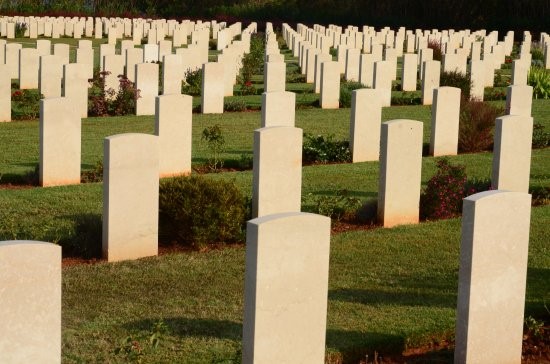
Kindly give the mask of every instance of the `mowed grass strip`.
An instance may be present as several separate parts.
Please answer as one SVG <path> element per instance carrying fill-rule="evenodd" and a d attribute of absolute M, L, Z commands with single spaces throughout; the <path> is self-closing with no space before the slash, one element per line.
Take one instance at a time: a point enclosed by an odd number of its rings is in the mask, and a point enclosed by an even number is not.
<path fill-rule="evenodd" d="M 115 356 L 114 352 L 128 336 L 144 347 L 142 359 L 144 363 L 172 362 L 191 363 L 240 362 L 244 284 L 244 246 L 204 252 L 174 254 L 122 263 L 72 266 L 63 269 L 63 359 L 65 363 L 126 361 L 124 355 Z M 327 355 L 332 359 L 343 358 L 348 362 L 356 362 L 368 352 L 394 353 L 435 340 L 450 339 L 454 336 L 460 230 L 460 218 L 410 226 L 343 233 L 332 237 L 328 302 Z M 550 252 L 547 242 L 547 223 L 550 217 L 550 206 L 533 208 L 532 215 L 526 306 L 527 316 L 544 314 L 544 303 L 550 300 Z M 159 320 L 166 324 L 168 331 L 162 335 L 159 347 L 153 351 L 147 343 Z"/>

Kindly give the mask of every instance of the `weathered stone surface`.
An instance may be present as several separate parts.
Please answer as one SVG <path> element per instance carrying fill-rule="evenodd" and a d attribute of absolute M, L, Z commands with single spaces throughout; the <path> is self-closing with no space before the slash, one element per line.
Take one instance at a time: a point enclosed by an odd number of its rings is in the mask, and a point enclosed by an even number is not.
<path fill-rule="evenodd" d="M 201 108 L 203 114 L 208 114 L 223 113 L 224 101 L 224 93 L 225 89 L 224 84 L 224 69 L 223 64 L 215 62 L 212 62 L 203 64 L 202 92 L 201 95 Z"/>
<path fill-rule="evenodd" d="M 506 115 L 512 115 L 531 116 L 533 88 L 532 86 L 522 85 L 520 86 L 508 86 L 507 90 L 506 105 Z"/>
<path fill-rule="evenodd" d="M 423 63 L 422 76 L 422 105 L 431 105 L 433 96 L 433 90 L 439 86 L 440 78 L 440 61 L 427 61 Z"/>
<path fill-rule="evenodd" d="M 295 106 L 296 94 L 291 92 L 281 91 L 283 92 L 264 92 L 262 96 L 261 123 L 261 127 L 282 126 L 289 126 L 294 127 L 295 123 Z"/>
<path fill-rule="evenodd" d="M 264 81 L 264 86 L 265 92 L 280 92 L 285 91 L 286 77 L 286 63 L 282 62 L 265 62 Z"/>
<path fill-rule="evenodd" d="M 248 221 L 247 230 L 244 318 L 243 323 L 243 363 L 323 363 L 325 355 L 325 343 L 328 285 L 330 238 L 330 219 L 324 216 L 297 212 L 292 212 L 265 216 Z"/>
<path fill-rule="evenodd" d="M 379 61 L 375 62 L 374 71 L 374 88 L 378 90 L 382 101 L 382 106 L 390 106 L 391 104 L 392 75 L 392 73 L 395 73 L 395 69 L 392 69 L 392 63 L 389 61 Z"/>
<path fill-rule="evenodd" d="M 162 70 L 163 74 L 162 76 L 163 82 L 163 95 L 176 94 L 181 94 L 182 88 L 182 77 L 181 70 L 183 63 L 181 56 L 173 54 L 163 56 L 163 66 Z"/>
<path fill-rule="evenodd" d="M 404 54 L 403 57 L 402 83 L 402 91 L 416 91 L 417 79 L 417 54 Z"/>
<path fill-rule="evenodd" d="M 158 136 L 131 133 L 115 135 L 105 138 L 104 145 L 103 217 L 103 241 L 102 245 L 103 255 L 109 262 L 134 259 L 158 255 L 158 207 L 159 185 L 159 153 Z"/>
<path fill-rule="evenodd" d="M 135 66 L 136 82 L 136 87 L 139 91 L 139 97 L 136 101 L 136 115 L 155 115 L 155 100 L 158 95 L 158 81 L 159 65 L 155 63 L 142 63 Z"/>
<path fill-rule="evenodd" d="M 320 104 L 322 109 L 335 109 L 339 108 L 340 75 L 338 62 L 331 61 L 329 62 L 323 62 L 321 65 L 321 77 Z"/>
<path fill-rule="evenodd" d="M 1 241 L 0 246 L 0 286 L 2 290 L 0 297 L 0 328 L 2 335 L 0 342 L 0 361 L 4 364 L 35 363 L 61 363 L 61 249 L 59 245 L 36 241 Z"/>
<path fill-rule="evenodd" d="M 523 325 L 530 219 L 531 197 L 528 193 L 497 191 L 487 191 L 464 198 L 461 239 L 456 334 L 455 363 L 461 364 L 468 363 L 521 363 Z"/>

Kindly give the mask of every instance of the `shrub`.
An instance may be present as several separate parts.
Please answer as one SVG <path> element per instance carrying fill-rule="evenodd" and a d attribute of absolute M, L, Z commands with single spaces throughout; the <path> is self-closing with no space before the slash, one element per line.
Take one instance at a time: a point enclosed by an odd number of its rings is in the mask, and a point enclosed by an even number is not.
<path fill-rule="evenodd" d="M 358 82 L 347 81 L 343 81 L 340 85 L 340 92 L 339 101 L 340 107 L 351 107 L 352 93 L 353 90 L 364 88 L 368 87 Z"/>
<path fill-rule="evenodd" d="M 228 101 L 224 103 L 224 111 L 231 112 L 239 112 L 246 111 L 247 107 L 246 103 L 242 100 L 235 100 L 231 101 Z"/>
<path fill-rule="evenodd" d="M 503 70 L 497 69 L 494 74 L 494 87 L 506 87 L 510 85 L 510 79 L 504 76 Z"/>
<path fill-rule="evenodd" d="M 492 146 L 493 140 L 493 132 L 496 118 L 504 113 L 504 109 L 501 107 L 494 106 L 487 103 L 475 100 L 463 100 L 461 102 L 459 126 L 459 151 L 464 152 L 477 152 L 487 150 Z"/>
<path fill-rule="evenodd" d="M 532 46 L 531 49 L 531 56 L 533 61 L 544 61 L 544 52 L 541 46 Z"/>
<path fill-rule="evenodd" d="M 264 60 L 264 54 L 265 46 L 263 36 L 259 34 L 255 34 L 251 36 L 250 43 L 250 52 L 242 58 L 242 63 L 241 72 L 239 76 L 238 81 L 241 90 L 241 94 L 246 95 L 252 95 L 257 93 L 257 91 L 252 84 L 252 76 L 256 74 L 263 74 Z"/>
<path fill-rule="evenodd" d="M 546 132 L 543 125 L 536 122 L 533 126 L 532 147 L 533 148 L 544 148 L 550 145 L 550 133 Z"/>
<path fill-rule="evenodd" d="M 351 161 L 351 153 L 349 147 L 349 142 L 345 140 L 340 141 L 338 140 L 334 140 L 334 136 L 330 135 L 326 138 L 320 135 L 314 136 L 310 134 L 304 134 L 303 153 L 303 164 L 319 163 L 340 162 L 342 163 Z"/>
<path fill-rule="evenodd" d="M 18 38 L 23 38 L 25 33 L 27 29 L 27 27 L 26 23 L 21 22 L 17 22 L 15 25 L 15 37 Z"/>
<path fill-rule="evenodd" d="M 484 93 L 484 100 L 487 101 L 495 101 L 506 100 L 506 90 L 501 88 L 485 88 Z"/>
<path fill-rule="evenodd" d="M 433 50 L 433 60 L 442 61 L 442 53 L 441 46 L 440 42 L 439 42 L 435 40 L 430 40 L 428 43 L 428 48 L 434 49 Z"/>
<path fill-rule="evenodd" d="M 200 96 L 202 87 L 202 69 L 198 69 L 194 70 L 188 69 L 185 74 L 185 82 L 182 87 L 182 93 L 195 96 Z"/>
<path fill-rule="evenodd" d="M 123 75 L 119 75 L 119 86 L 117 91 L 111 88 L 106 89 L 105 81 L 105 77 L 111 73 L 104 71 L 100 72 L 99 69 L 95 69 L 93 79 L 89 79 L 91 86 L 88 99 L 88 111 L 91 116 L 119 116 L 131 114 L 135 114 L 136 101 L 139 97 L 139 90 L 135 89 L 135 84 L 128 79 Z"/>
<path fill-rule="evenodd" d="M 461 94 L 464 98 L 469 99 L 471 90 L 472 84 L 469 73 L 465 74 L 455 71 L 449 72 L 442 72 L 440 76 L 440 86 L 447 86 L 459 88 L 461 89 Z"/>
<path fill-rule="evenodd" d="M 351 220 L 355 220 L 357 212 L 363 204 L 359 198 L 349 196 L 349 191 L 345 190 L 339 190 L 335 195 L 329 196 L 323 195 L 319 196 L 315 196 L 311 193 L 304 196 L 302 200 L 306 204 L 312 203 L 311 212 L 329 217 L 338 221 L 344 219 L 349 221 Z"/>
<path fill-rule="evenodd" d="M 12 120 L 29 120 L 38 118 L 40 109 L 39 101 L 43 96 L 35 89 L 30 90 L 25 89 L 21 90 L 16 90 L 12 93 L 11 98 L 12 102 L 11 106 Z"/>
<path fill-rule="evenodd" d="M 533 95 L 535 98 L 550 99 L 550 70 L 540 67 L 531 67 L 529 72 L 527 81 L 528 85 L 533 86 Z"/>
<path fill-rule="evenodd" d="M 175 241 L 180 244 L 196 248 L 203 248 L 209 243 L 230 243 L 243 241 L 243 229 L 248 213 L 245 199 L 235 183 L 222 180 L 213 180 L 200 176 L 193 176 L 189 177 L 181 177 L 161 181 L 159 196 L 159 232 L 163 241 Z"/>
<path fill-rule="evenodd" d="M 490 189 L 490 182 L 487 180 L 480 180 L 468 181 L 467 178 L 464 165 L 452 165 L 448 158 L 436 159 L 436 165 L 437 169 L 436 173 L 428 182 L 426 187 L 421 195 L 420 202 L 420 214 L 423 219 L 446 219 L 461 215 L 463 198 L 475 193 Z"/>
<path fill-rule="evenodd" d="M 81 181 L 83 183 L 87 183 L 102 182 L 103 180 L 103 159 L 98 159 L 93 169 L 85 171 L 82 172 Z"/>
<path fill-rule="evenodd" d="M 391 97 L 391 105 L 421 105 L 422 102 L 420 94 L 417 92 L 412 92 L 402 91 Z"/>
<path fill-rule="evenodd" d="M 212 126 L 205 128 L 202 133 L 201 140 L 206 142 L 209 149 L 211 153 L 211 156 L 208 160 L 208 166 L 212 171 L 216 171 L 223 167 L 223 162 L 220 157 L 221 153 L 224 151 L 225 145 L 225 139 L 222 132 L 221 128 L 218 123 Z"/>

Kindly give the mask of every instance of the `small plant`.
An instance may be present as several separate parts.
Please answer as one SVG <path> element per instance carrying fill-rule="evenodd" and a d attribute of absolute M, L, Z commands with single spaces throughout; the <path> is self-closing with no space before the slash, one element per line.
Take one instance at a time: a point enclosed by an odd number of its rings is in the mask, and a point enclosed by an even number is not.
<path fill-rule="evenodd" d="M 506 100 L 506 89 L 498 88 L 485 88 L 484 95 L 484 101 L 495 101 Z"/>
<path fill-rule="evenodd" d="M 542 67 L 531 67 L 529 72 L 527 81 L 528 85 L 533 86 L 533 95 L 537 100 L 538 98 L 545 99 L 550 99 L 550 70 Z"/>
<path fill-rule="evenodd" d="M 421 216 L 425 219 L 442 219 L 454 217 L 460 215 L 462 207 L 462 200 L 466 194 L 465 188 L 467 179 L 465 172 L 465 166 L 461 165 L 452 165 L 447 158 L 443 158 L 436 161 L 437 171 L 435 175 L 429 180 L 425 189 L 421 195 L 420 204 L 420 210 Z"/>
<path fill-rule="evenodd" d="M 493 133 L 496 117 L 504 114 L 504 109 L 500 107 L 494 106 L 487 103 L 475 100 L 463 100 L 461 101 L 459 127 L 459 151 L 468 153 L 489 150 L 493 143 Z"/>
<path fill-rule="evenodd" d="M 120 344 L 114 351 L 115 355 L 124 357 L 125 362 L 142 363 L 145 355 L 149 352 L 156 349 L 159 345 L 163 336 L 169 332 L 168 326 L 161 320 L 154 324 L 147 336 L 140 335 L 140 337 L 128 336 L 121 340 Z M 148 341 L 149 346 L 141 344 L 140 342 Z"/>
<path fill-rule="evenodd" d="M 494 87 L 506 87 L 510 85 L 510 79 L 504 76 L 503 70 L 497 69 L 494 74 Z"/>
<path fill-rule="evenodd" d="M 244 79 L 243 77 L 239 77 L 238 81 L 239 85 L 240 94 L 244 96 L 249 95 L 255 95 L 257 94 L 257 90 L 254 86 L 252 82 L 252 81 Z"/>
<path fill-rule="evenodd" d="M 540 185 L 538 186 L 530 187 L 529 192 L 532 196 L 532 206 L 537 206 L 546 205 L 550 204 L 550 187 L 548 186 L 544 186 Z"/>
<path fill-rule="evenodd" d="M 223 167 L 223 162 L 220 157 L 225 148 L 225 139 L 222 132 L 221 128 L 218 123 L 212 126 L 205 128 L 202 133 L 201 141 L 205 141 L 211 153 L 211 156 L 208 161 L 209 168 L 213 171 L 216 171 Z"/>
<path fill-rule="evenodd" d="M 312 203 L 313 205 L 311 212 L 329 217 L 338 221 L 343 219 L 348 220 L 355 220 L 356 213 L 361 208 L 362 204 L 361 200 L 355 197 L 349 196 L 349 191 L 345 190 L 339 190 L 335 195 L 329 196 L 323 195 L 319 196 L 315 196 L 311 193 L 304 196 L 303 201 L 305 204 Z"/>
<path fill-rule="evenodd" d="M 442 53 L 441 46 L 440 42 L 439 42 L 435 40 L 430 40 L 428 43 L 428 48 L 431 48 L 433 51 L 433 60 L 442 61 Z"/>
<path fill-rule="evenodd" d="M 104 160 L 101 159 L 97 160 L 94 166 L 91 170 L 84 171 L 82 172 L 81 181 L 83 183 L 87 183 L 102 182 L 103 180 L 103 161 Z"/>
<path fill-rule="evenodd" d="M 366 88 L 368 87 L 362 84 L 363 83 L 349 81 L 345 81 L 340 83 L 340 94 L 339 99 L 340 107 L 351 107 L 352 95 L 352 91 L 357 89 Z"/>
<path fill-rule="evenodd" d="M 247 106 L 245 102 L 242 100 L 231 100 L 233 101 L 228 101 L 224 103 L 224 111 L 229 112 L 242 112 L 247 110 Z"/>
<path fill-rule="evenodd" d="M 401 91 L 396 94 L 397 95 L 392 95 L 391 100 L 391 105 L 397 105 L 401 106 L 406 105 L 421 105 L 422 102 L 420 94 L 417 92 L 413 92 Z"/>
<path fill-rule="evenodd" d="M 214 180 L 201 176 L 193 176 L 189 177 L 181 177 L 161 181 L 159 199 L 159 228 L 161 239 L 165 241 L 174 241 L 183 245 L 195 248 L 203 248 L 210 243 L 231 243 L 243 241 L 243 229 L 249 211 L 244 197 L 234 182 L 230 182 L 222 180 Z"/>
<path fill-rule="evenodd" d="M 537 123 L 536 122 L 533 126 L 532 147 L 533 149 L 544 148 L 550 145 L 550 133 L 545 131 L 544 125 Z"/>
<path fill-rule="evenodd" d="M 15 25 L 15 37 L 18 38 L 23 38 L 25 33 L 27 30 L 27 25 L 26 23 L 18 22 Z"/>
<path fill-rule="evenodd" d="M 461 94 L 464 98 L 469 99 L 471 90 L 472 84 L 469 73 L 465 74 L 457 71 L 452 71 L 450 72 L 442 72 L 440 76 L 440 86 L 447 86 L 459 88 L 461 89 Z"/>
<path fill-rule="evenodd" d="M 42 96 L 37 90 L 30 90 L 24 89 L 22 90 L 16 90 L 12 93 L 11 98 L 12 101 L 11 106 L 11 111 L 13 120 L 25 120 L 38 119 L 40 110 L 39 102 Z"/>
<path fill-rule="evenodd" d="M 326 137 L 320 135 L 314 136 L 310 134 L 304 134 L 303 151 L 303 164 L 336 162 L 341 163 L 351 162 L 351 153 L 349 147 L 349 141 L 345 140 L 335 140 L 333 134 Z"/>
<path fill-rule="evenodd" d="M 256 74 L 263 74 L 264 60 L 265 46 L 263 37 L 259 34 L 255 34 L 251 36 L 250 43 L 250 52 L 242 58 L 241 72 L 238 78 L 238 82 L 240 86 L 241 95 L 253 95 L 258 92 L 252 83 L 252 76 Z"/>
<path fill-rule="evenodd" d="M 200 96 L 202 88 L 202 69 L 198 69 L 194 70 L 188 69 L 185 74 L 185 81 L 182 87 L 182 92 L 189 95 L 196 96 Z"/>
<path fill-rule="evenodd" d="M 100 72 L 99 69 L 95 69 L 93 78 L 88 80 L 91 85 L 88 100 L 88 111 L 91 116 L 119 116 L 131 114 L 135 114 L 136 101 L 139 97 L 139 90 L 135 89 L 135 84 L 128 79 L 123 75 L 119 75 L 119 86 L 117 90 L 110 88 L 106 90 L 105 77 L 111 73 L 106 71 Z"/>
<path fill-rule="evenodd" d="M 531 49 L 531 59 L 534 61 L 544 61 L 544 51 L 542 47 L 540 46 L 532 46 Z"/>
<path fill-rule="evenodd" d="M 531 315 L 524 320 L 526 330 L 528 335 L 533 336 L 536 338 L 542 338 L 544 333 L 544 321 L 538 320 L 534 318 Z"/>

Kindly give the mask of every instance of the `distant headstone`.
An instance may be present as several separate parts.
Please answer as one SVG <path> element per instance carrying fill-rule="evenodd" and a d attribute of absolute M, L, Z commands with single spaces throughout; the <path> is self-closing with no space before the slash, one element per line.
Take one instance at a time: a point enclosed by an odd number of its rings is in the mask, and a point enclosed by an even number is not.
<path fill-rule="evenodd" d="M 338 62 L 332 61 L 327 62 L 323 62 L 321 65 L 321 77 L 320 104 L 322 109 L 339 109 L 340 80 L 339 66 Z"/>
<path fill-rule="evenodd" d="M 459 134 L 459 127 L 460 105 L 461 89 L 454 87 L 439 87 L 434 89 L 433 94 L 433 98 L 430 139 L 430 155 L 436 156 L 453 155 L 457 154 Z"/>
<path fill-rule="evenodd" d="M 135 66 L 136 82 L 136 89 L 139 90 L 139 96 L 136 102 L 136 115 L 155 115 L 155 100 L 158 95 L 159 64 L 153 63 L 142 63 Z"/>
<path fill-rule="evenodd" d="M 352 163 L 370 161 L 378 161 L 380 153 L 380 137 L 382 110 L 382 101 L 378 90 L 372 89 L 357 89 L 352 92 L 351 116 L 350 139 L 350 148 L 352 155 Z"/>
<path fill-rule="evenodd" d="M 435 61 L 427 61 L 423 63 L 422 76 L 422 105 L 431 105 L 433 96 L 433 90 L 439 86 L 440 80 L 440 61 Z"/>
<path fill-rule="evenodd" d="M 224 103 L 224 69 L 223 64 L 215 62 L 212 62 L 203 64 L 202 73 L 203 73 L 202 82 L 201 105 L 203 115 L 204 114 L 208 114 L 223 113 Z"/>
<path fill-rule="evenodd" d="M 292 92 L 280 91 L 282 92 L 264 92 L 262 96 L 261 123 L 261 127 L 282 126 L 289 126 L 294 127 L 295 123 L 295 106 L 296 94 Z"/>
<path fill-rule="evenodd" d="M 6 122 L 11 121 L 11 80 L 8 66 L 0 63 L 0 122 Z"/>
<path fill-rule="evenodd" d="M 531 116 L 533 88 L 532 86 L 523 85 L 519 86 L 507 86 L 506 108 L 505 115 L 512 115 Z"/>

